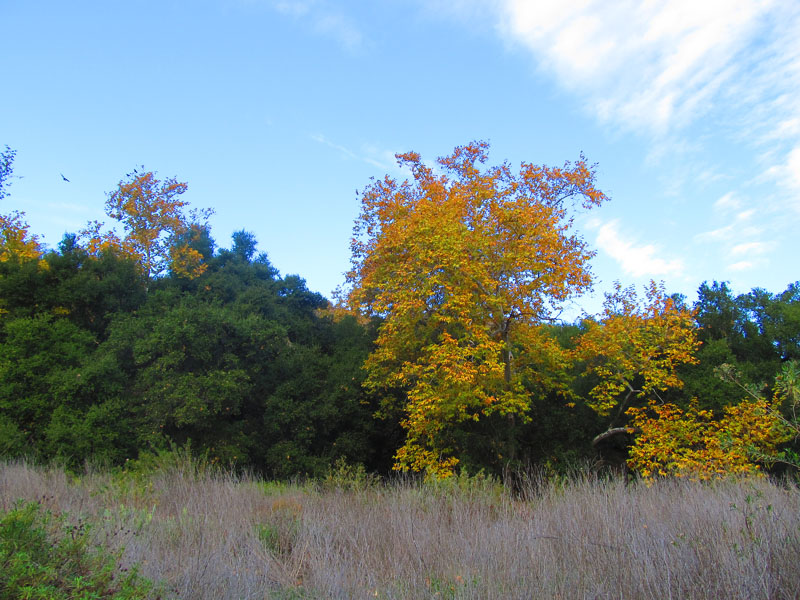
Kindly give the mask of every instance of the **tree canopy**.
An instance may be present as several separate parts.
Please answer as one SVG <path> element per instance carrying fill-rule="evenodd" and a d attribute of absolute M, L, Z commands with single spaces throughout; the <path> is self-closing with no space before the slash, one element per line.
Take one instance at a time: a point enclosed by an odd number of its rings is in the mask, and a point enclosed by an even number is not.
<path fill-rule="evenodd" d="M 388 177 L 370 184 L 361 195 L 362 209 L 354 229 L 348 301 L 351 307 L 382 318 L 376 349 L 366 362 L 368 387 L 373 390 L 398 386 L 406 390 L 403 425 L 407 432 L 406 444 L 397 452 L 397 468 L 448 474 L 459 460 L 447 427 L 453 424 L 494 414 L 524 416 L 530 403 L 522 379 L 533 374 L 518 369 L 530 359 L 524 355 L 547 351 L 536 328 L 553 316 L 564 301 L 588 288 L 592 278 L 587 264 L 593 253 L 572 228 L 571 208 L 578 202 L 585 210 L 601 204 L 607 197 L 595 187 L 595 173 L 582 156 L 576 163 L 554 168 L 524 163 L 516 175 L 508 164 L 482 168 L 488 159 L 488 143 L 478 142 L 456 148 L 452 155 L 438 159 L 439 175 L 414 152 L 397 156 L 400 165 L 411 170 L 412 178 L 401 183 Z"/>
<path fill-rule="evenodd" d="M 192 239 L 201 235 L 207 219 L 213 212 L 209 209 L 194 211 L 187 215 L 185 209 L 189 205 L 179 197 L 188 190 L 188 185 L 173 177 L 162 180 L 157 179 L 155 172 L 134 170 L 108 195 L 105 206 L 108 216 L 122 223 L 126 235 L 121 238 L 113 231 L 101 231 L 104 224 L 94 221 L 81 233 L 93 254 L 105 249 L 111 249 L 136 258 L 148 278 L 158 277 L 170 269 L 177 275 L 195 277 L 205 270 L 202 253 L 191 245 Z"/>
<path fill-rule="evenodd" d="M 642 296 L 618 283 L 599 316 L 565 324 L 557 318 L 565 302 L 590 288 L 592 251 L 573 226 L 574 215 L 606 201 L 584 156 L 561 167 L 489 165 L 489 145 L 478 141 L 457 149 L 430 167 L 415 152 L 397 156 L 409 179 L 375 179 L 361 192 L 361 213 L 355 224 L 348 287 L 335 307 L 296 274 L 281 275 L 250 231 L 234 231 L 229 248 L 218 248 L 205 219 L 209 212 L 192 212 L 183 198 L 187 184 L 143 171 L 131 172 L 106 199 L 106 212 L 124 226 L 121 234 L 94 222 L 81 234 L 67 234 L 55 249 L 43 248 L 18 211 L 0 215 L 0 456 L 27 455 L 80 468 L 87 460 L 115 466 L 174 445 L 190 448 L 211 462 L 256 470 L 269 477 L 322 476 L 337 460 L 363 464 L 369 471 L 416 470 L 443 477 L 460 470 L 508 473 L 535 464 L 549 470 L 565 470 L 581 458 L 626 465 L 643 476 L 709 477 L 731 472 L 759 473 L 767 464 L 799 464 L 800 282 L 777 294 L 759 288 L 736 296 L 724 282 L 703 283 L 693 306 L 653 281 Z M 0 200 L 7 201 L 15 153 L 7 148 L 0 157 Z M 613 454 L 597 440 L 613 440 Z"/>

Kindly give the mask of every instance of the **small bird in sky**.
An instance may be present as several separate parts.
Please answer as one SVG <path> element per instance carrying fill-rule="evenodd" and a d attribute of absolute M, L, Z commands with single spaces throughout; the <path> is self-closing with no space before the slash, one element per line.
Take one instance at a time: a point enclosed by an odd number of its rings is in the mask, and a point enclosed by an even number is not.
<path fill-rule="evenodd" d="M 70 182 L 70 180 L 65 177 L 61 172 L 60 174 L 61 176 L 63 181 L 68 182 Z"/>

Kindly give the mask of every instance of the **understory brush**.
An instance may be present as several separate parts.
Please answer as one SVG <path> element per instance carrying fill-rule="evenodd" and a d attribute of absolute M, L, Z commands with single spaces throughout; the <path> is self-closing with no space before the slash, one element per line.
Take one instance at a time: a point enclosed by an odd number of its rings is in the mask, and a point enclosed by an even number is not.
<path fill-rule="evenodd" d="M 168 597 L 191 599 L 292 598 L 592 598 L 797 599 L 800 588 L 800 494 L 795 484 L 758 479 L 722 479 L 705 483 L 667 479 L 650 484 L 585 474 L 555 481 L 533 480 L 513 494 L 492 478 L 467 475 L 436 483 L 416 480 L 380 481 L 342 463 L 322 482 L 275 483 L 219 470 L 198 470 L 179 462 L 139 473 L 89 473 L 77 479 L 56 468 L 35 467 L 21 462 L 0 463 L 0 509 L 7 514 L 65 515 L 86 524 L 85 547 L 99 547 L 114 560 L 118 573 L 133 573 L 144 582 L 156 582 Z M 91 571 L 108 574 L 108 561 Z M 114 596 L 63 596 L 100 599 Z"/>
<path fill-rule="evenodd" d="M 137 600 L 148 598 L 160 598 L 151 582 L 139 576 L 135 568 L 118 567 L 117 562 L 122 550 L 113 553 L 91 542 L 91 524 L 80 520 L 70 522 L 66 515 L 43 510 L 39 502 L 18 502 L 0 515 L 0 599 L 54 600 L 91 599 Z"/>

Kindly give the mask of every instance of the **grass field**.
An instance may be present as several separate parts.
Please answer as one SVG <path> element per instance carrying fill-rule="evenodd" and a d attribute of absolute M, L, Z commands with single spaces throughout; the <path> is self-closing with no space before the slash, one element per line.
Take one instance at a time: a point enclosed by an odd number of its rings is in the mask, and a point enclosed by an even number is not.
<path fill-rule="evenodd" d="M 671 479 L 650 484 L 583 475 L 549 481 L 533 477 L 514 495 L 492 480 L 475 477 L 432 483 L 403 481 L 382 484 L 353 469 L 341 469 L 323 482 L 292 484 L 263 482 L 255 478 L 201 469 L 195 461 L 178 459 L 147 472 L 89 473 L 76 478 L 56 468 L 37 468 L 20 462 L 0 463 L 0 509 L 6 513 L 21 499 L 32 501 L 69 522 L 87 524 L 92 546 L 101 546 L 116 556 L 121 574 L 138 565 L 138 574 L 157 584 L 149 596 L 191 599 L 300 598 L 440 598 L 779 599 L 800 598 L 800 493 L 795 485 L 774 483 L 764 479 L 727 480 L 704 484 Z"/>

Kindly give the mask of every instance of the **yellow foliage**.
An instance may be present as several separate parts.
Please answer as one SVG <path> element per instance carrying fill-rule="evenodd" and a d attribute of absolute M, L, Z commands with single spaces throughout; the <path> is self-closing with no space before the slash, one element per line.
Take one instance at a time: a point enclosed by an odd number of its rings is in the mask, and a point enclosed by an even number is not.
<path fill-rule="evenodd" d="M 203 262 L 203 257 L 200 252 L 192 248 L 187 244 L 181 244 L 170 247 L 170 267 L 173 273 L 178 276 L 192 278 L 199 276 L 207 269 L 207 265 Z"/>
<path fill-rule="evenodd" d="M 665 293 L 664 286 L 651 281 L 646 291 L 646 297 L 640 301 L 633 287 L 623 289 L 617 281 L 614 293 L 607 295 L 601 322 L 587 321 L 588 331 L 581 336 L 574 356 L 586 363 L 586 373 L 596 375 L 600 381 L 590 392 L 589 406 L 602 415 L 608 415 L 618 404 L 622 409 L 631 396 L 641 397 L 671 388 L 679 388 L 683 385 L 675 370 L 680 364 L 696 364 L 695 352 L 701 343 L 697 341 L 693 312 L 679 306 Z M 642 383 L 634 388 L 635 379 Z"/>
<path fill-rule="evenodd" d="M 24 213 L 15 211 L 7 215 L 0 214 L 0 262 L 8 261 L 13 257 L 21 259 L 38 259 L 42 253 L 42 248 L 38 240 L 37 236 L 29 234 L 29 228 L 23 219 Z"/>
<path fill-rule="evenodd" d="M 451 425 L 493 414 L 524 416 L 530 403 L 521 383 L 521 372 L 535 380 L 534 364 L 556 365 L 564 359 L 559 348 L 540 331 L 541 324 L 561 302 L 589 287 L 592 278 L 586 264 L 593 254 L 580 237 L 571 233 L 568 200 L 579 200 L 585 209 L 599 204 L 607 198 L 594 187 L 594 173 L 583 159 L 556 169 L 524 163 L 516 176 L 507 164 L 483 170 L 480 165 L 488 159 L 488 144 L 476 143 L 456 148 L 452 155 L 438 160 L 442 175 L 424 164 L 417 153 L 398 155 L 398 162 L 411 170 L 413 180 L 400 183 L 388 177 L 368 185 L 362 196 L 362 210 L 354 229 L 348 303 L 353 310 L 384 317 L 375 349 L 366 362 L 369 389 L 401 388 L 407 393 L 402 424 L 407 432 L 406 443 L 396 455 L 396 469 L 424 470 L 446 477 L 458 461 L 446 435 Z"/>
<path fill-rule="evenodd" d="M 208 210 L 193 214 L 191 220 L 183 213 L 188 203 L 179 198 L 188 188 L 186 183 L 179 182 L 173 178 L 158 180 L 153 172 L 133 171 L 126 180 L 120 181 L 118 188 L 109 194 L 106 204 L 106 213 L 123 224 L 125 236 L 121 238 L 113 231 L 102 232 L 103 224 L 96 221 L 89 223 L 79 236 L 91 255 L 112 251 L 137 260 L 148 278 L 160 275 L 169 267 L 178 276 L 196 277 L 205 270 L 201 254 L 189 246 L 185 239 L 198 233 L 202 225 L 192 220 L 207 219 L 213 212 Z"/>
<path fill-rule="evenodd" d="M 113 231 L 102 231 L 104 224 L 96 220 L 88 223 L 86 227 L 78 232 L 78 238 L 84 247 L 90 255 L 96 257 L 105 252 L 111 252 L 131 258 L 138 259 L 133 247 L 122 239 Z"/>
<path fill-rule="evenodd" d="M 791 438 L 791 432 L 765 399 L 746 399 L 737 405 L 726 407 L 724 417 L 715 421 L 711 411 L 698 409 L 696 402 L 685 411 L 672 404 L 658 404 L 651 400 L 647 407 L 629 408 L 626 413 L 632 417 L 632 431 L 639 432 L 630 451 L 628 466 L 645 477 L 674 476 L 703 480 L 723 475 L 760 472 L 755 457 L 776 456 L 776 447 Z"/>

